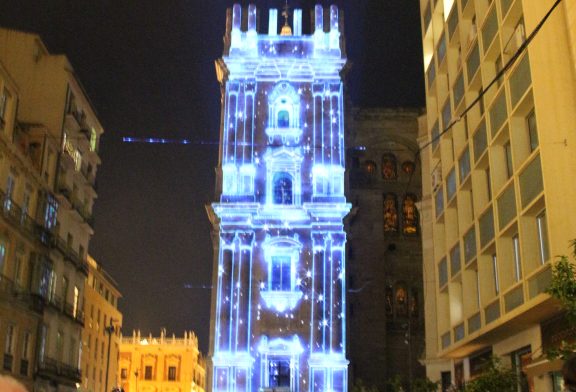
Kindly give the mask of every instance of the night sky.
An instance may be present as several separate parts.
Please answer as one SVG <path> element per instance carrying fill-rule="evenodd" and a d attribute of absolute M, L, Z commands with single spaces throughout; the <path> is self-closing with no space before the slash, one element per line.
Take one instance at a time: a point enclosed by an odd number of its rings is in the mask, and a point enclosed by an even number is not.
<path fill-rule="evenodd" d="M 98 198 L 95 205 L 95 232 L 89 251 L 116 279 L 124 296 L 119 306 L 124 315 L 124 335 L 130 335 L 133 328 L 159 335 L 161 327 L 181 337 L 184 330 L 194 330 L 199 337 L 201 350 L 208 352 L 210 290 L 203 288 L 211 283 L 212 248 L 209 223 L 203 206 L 213 200 L 214 176 L 218 150 L 216 144 L 128 144 L 122 142 L 122 136 L 159 137 L 217 143 L 219 132 L 220 90 L 216 79 L 213 61 L 222 55 L 226 8 L 232 6 L 233 0 L 0 0 L 0 26 L 39 33 L 51 53 L 68 56 L 94 105 L 105 130 L 100 147 L 102 162 L 98 175 Z M 323 1 L 289 0 L 290 6 L 304 8 L 305 28 L 310 24 L 308 11 L 317 2 L 326 6 L 335 3 L 344 8 L 348 56 L 354 66 L 348 76 L 347 92 L 354 106 L 421 107 L 424 103 L 418 0 L 357 0 Z M 283 7 L 284 0 L 255 0 L 260 10 Z M 261 32 L 266 27 L 267 11 L 262 16 Z"/>

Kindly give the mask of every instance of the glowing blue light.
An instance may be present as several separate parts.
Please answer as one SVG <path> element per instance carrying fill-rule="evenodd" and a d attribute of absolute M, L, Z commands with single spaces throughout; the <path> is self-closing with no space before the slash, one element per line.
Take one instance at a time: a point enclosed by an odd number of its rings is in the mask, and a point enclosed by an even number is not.
<path fill-rule="evenodd" d="M 341 49 L 338 8 L 330 7 L 330 21 L 325 32 L 322 6 L 315 7 L 315 31 L 311 36 L 301 35 L 302 11 L 294 11 L 294 36 L 278 35 L 278 11 L 270 10 L 268 35 L 258 35 L 256 31 L 256 8 L 249 5 L 247 31 L 242 31 L 242 7 L 234 5 L 225 55 L 218 65 L 224 89 L 219 171 L 220 201 L 211 205 L 219 232 L 214 309 L 211 386 L 214 392 L 258 391 L 286 385 L 294 392 L 347 392 L 347 379 L 345 303 L 345 235 L 342 221 L 351 208 L 344 198 L 345 164 L 343 90 L 340 74 L 346 62 Z M 280 382 L 277 372 L 286 372 Z"/>

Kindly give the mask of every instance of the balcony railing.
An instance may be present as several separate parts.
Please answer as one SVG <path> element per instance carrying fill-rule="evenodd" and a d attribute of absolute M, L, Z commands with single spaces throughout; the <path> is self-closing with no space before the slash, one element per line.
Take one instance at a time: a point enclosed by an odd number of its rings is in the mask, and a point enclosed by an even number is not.
<path fill-rule="evenodd" d="M 78 269 L 87 273 L 88 269 L 88 266 L 86 261 L 82 259 L 78 252 L 71 248 L 63 239 L 58 236 L 53 237 L 52 246 L 61 252 L 64 258 L 70 260 L 74 264 L 75 264 Z"/>
<path fill-rule="evenodd" d="M 39 361 L 38 368 L 38 372 L 43 374 L 49 377 L 61 377 L 70 380 L 74 382 L 81 382 L 81 373 L 79 369 L 73 366 L 68 365 L 53 358 L 48 357 L 44 357 Z"/>

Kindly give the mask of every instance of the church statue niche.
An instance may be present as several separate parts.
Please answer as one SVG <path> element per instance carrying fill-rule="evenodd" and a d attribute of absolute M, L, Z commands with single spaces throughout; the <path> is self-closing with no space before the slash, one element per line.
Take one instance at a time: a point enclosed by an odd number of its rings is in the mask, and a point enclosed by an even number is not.
<path fill-rule="evenodd" d="M 396 197 L 393 193 L 389 193 L 384 195 L 384 210 L 383 214 L 384 222 L 384 233 L 396 233 L 398 230 L 398 221 L 397 202 Z"/>
<path fill-rule="evenodd" d="M 417 290 L 413 288 L 411 293 L 409 305 L 411 318 L 412 317 L 417 318 L 418 316 L 419 309 L 418 308 L 418 292 Z"/>
<path fill-rule="evenodd" d="M 397 164 L 395 156 L 392 154 L 384 154 L 382 157 L 382 179 L 389 181 L 393 181 L 397 179 Z"/>
<path fill-rule="evenodd" d="M 373 161 L 369 160 L 364 162 L 364 168 L 366 172 L 370 175 L 374 174 L 376 171 L 376 163 Z"/>
<path fill-rule="evenodd" d="M 412 194 L 407 194 L 404 199 L 402 207 L 403 217 L 403 233 L 411 235 L 418 233 L 418 226 L 419 216 L 418 211 L 416 205 L 416 196 Z"/>
<path fill-rule="evenodd" d="M 403 162 L 401 167 L 403 172 L 409 175 L 411 175 L 413 174 L 415 170 L 415 166 L 414 162 L 410 161 L 406 161 L 404 162 Z"/>
<path fill-rule="evenodd" d="M 391 286 L 387 286 L 385 290 L 385 309 L 386 313 L 389 317 L 393 315 L 393 290 Z"/>
<path fill-rule="evenodd" d="M 406 289 L 403 284 L 399 284 L 396 289 L 395 297 L 396 305 L 396 312 L 397 316 L 407 316 L 408 310 L 408 297 Z"/>

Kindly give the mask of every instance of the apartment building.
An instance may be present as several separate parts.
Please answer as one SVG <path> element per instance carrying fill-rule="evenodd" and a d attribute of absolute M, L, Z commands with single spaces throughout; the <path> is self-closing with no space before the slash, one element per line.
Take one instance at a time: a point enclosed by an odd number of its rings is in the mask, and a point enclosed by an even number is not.
<path fill-rule="evenodd" d="M 356 383 L 359 379 L 366 385 L 385 390 L 387 381 L 399 375 L 407 388 L 410 380 L 424 377 L 424 367 L 418 362 L 424 347 L 424 331 L 421 240 L 420 235 L 420 212 L 421 180 L 420 167 L 415 161 L 418 145 L 417 141 L 419 125 L 418 120 L 423 110 L 402 108 L 387 108 L 367 109 L 353 109 L 349 114 L 347 166 L 348 170 L 348 198 L 354 205 L 347 219 L 348 252 L 348 345 L 352 379 Z"/>
<path fill-rule="evenodd" d="M 204 392 L 206 383 L 206 362 L 199 350 L 197 337 L 192 331 L 184 333 L 183 338 L 177 338 L 173 335 L 168 337 L 163 329 L 159 337 L 142 337 L 139 331 L 133 331 L 132 337 L 123 337 L 120 344 L 119 375 L 121 386 L 125 392 L 153 391 L 162 392 Z"/>
<path fill-rule="evenodd" d="M 0 61 L 0 185 L 0 212 L 0 346 L 2 350 L 2 365 L 0 372 L 18 378 L 29 390 L 33 385 L 35 358 L 38 325 L 42 319 L 42 305 L 31 294 L 30 287 L 34 283 L 33 278 L 34 267 L 44 259 L 49 251 L 46 242 L 49 231 L 50 219 L 43 219 L 47 201 L 51 194 L 51 188 L 43 173 L 48 177 L 53 176 L 56 169 L 56 160 L 47 158 L 49 151 L 56 157 L 57 145 L 46 138 L 46 130 L 43 126 L 19 123 L 16 118 L 19 90 L 17 84 Z"/>
<path fill-rule="evenodd" d="M 87 251 L 90 238 L 93 233 L 91 209 L 95 198 L 95 174 L 100 161 L 97 153 L 99 138 L 103 131 L 94 111 L 66 56 L 50 54 L 38 35 L 0 28 L 0 60 L 17 88 L 17 96 L 8 89 L 5 100 L 13 116 L 17 106 L 17 121 L 13 137 L 4 135 L 28 157 L 30 169 L 21 169 L 7 160 L 2 164 L 0 186 L 4 196 L 4 215 L 14 215 L 13 211 L 26 211 L 31 221 L 23 214 L 21 225 L 36 233 L 36 248 L 28 248 L 24 241 L 6 235 L 6 257 L 3 274 L 17 282 L 16 267 L 20 263 L 29 269 L 30 281 L 25 282 L 24 291 L 31 296 L 42 318 L 31 336 L 36 342 L 36 364 L 28 370 L 33 373 L 34 391 L 73 391 L 81 383 L 80 370 L 81 335 L 84 322 L 83 292 L 85 279 L 88 275 Z M 14 328 L 14 341 L 25 338 L 28 328 L 18 330 Z"/>
<path fill-rule="evenodd" d="M 120 385 L 117 371 L 119 356 L 120 332 L 122 324 L 122 315 L 118 308 L 118 301 L 121 297 L 117 282 L 107 273 L 105 269 L 90 256 L 88 256 L 89 270 L 84 292 L 84 306 L 86 313 L 85 323 L 82 335 L 82 385 L 81 390 L 87 392 L 109 392 L 115 387 Z"/>
<path fill-rule="evenodd" d="M 530 42 L 525 42 L 555 4 L 554 0 L 420 0 L 425 72 L 427 115 L 421 119 L 422 172 L 424 201 L 423 236 L 426 325 L 426 364 L 428 376 L 441 381 L 445 391 L 449 384 L 461 385 L 478 374 L 483 360 L 493 354 L 501 357 L 523 376 L 519 391 L 558 391 L 557 375 L 558 363 L 549 363 L 543 354 L 567 332 L 557 306 L 544 292 L 551 278 L 551 266 L 555 256 L 570 253 L 569 241 L 576 236 L 576 221 L 572 206 L 576 196 L 576 183 L 570 179 L 576 164 L 576 151 L 573 128 L 576 121 L 575 24 L 576 1 L 561 1 Z M 468 112 L 463 111 L 477 100 Z"/>

